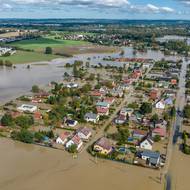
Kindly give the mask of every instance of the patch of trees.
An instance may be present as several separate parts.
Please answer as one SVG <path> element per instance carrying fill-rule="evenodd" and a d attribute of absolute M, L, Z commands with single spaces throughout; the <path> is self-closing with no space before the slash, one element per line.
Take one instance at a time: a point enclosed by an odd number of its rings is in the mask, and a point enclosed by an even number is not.
<path fill-rule="evenodd" d="M 183 131 L 182 137 L 183 141 L 183 145 L 182 143 L 183 147 L 183 152 L 186 154 L 190 155 L 190 147 L 187 143 L 187 141 L 190 135 L 185 131 Z"/>
<path fill-rule="evenodd" d="M 152 113 L 152 104 L 147 102 L 143 102 L 140 108 L 140 113 L 144 115 L 145 114 L 146 114 Z"/>
<path fill-rule="evenodd" d="M 186 105 L 184 108 L 184 117 L 189 119 L 190 117 L 190 105 Z"/>
<path fill-rule="evenodd" d="M 6 114 L 2 117 L 1 122 L 1 124 L 4 126 L 10 126 L 8 127 L 18 126 L 22 128 L 28 128 L 34 124 L 34 120 L 33 116 L 29 115 L 22 115 L 15 118 L 13 118 L 10 114 Z"/>
<path fill-rule="evenodd" d="M 117 128 L 117 132 L 112 134 L 108 134 L 108 138 L 110 138 L 116 141 L 117 141 L 118 146 L 119 145 L 123 145 L 126 144 L 129 136 L 130 136 L 130 132 L 129 132 L 128 128 L 122 126 L 118 126 Z"/>

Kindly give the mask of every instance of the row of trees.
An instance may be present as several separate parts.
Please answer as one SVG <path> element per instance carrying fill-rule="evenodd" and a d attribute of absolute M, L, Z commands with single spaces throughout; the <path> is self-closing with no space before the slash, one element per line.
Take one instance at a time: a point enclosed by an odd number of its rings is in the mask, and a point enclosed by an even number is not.
<path fill-rule="evenodd" d="M 34 124 L 34 119 L 32 115 L 22 115 L 15 118 L 13 118 L 10 114 L 6 114 L 2 117 L 1 122 L 1 124 L 4 126 L 14 127 L 15 126 L 19 126 L 19 127 L 27 129 L 28 128 Z"/>

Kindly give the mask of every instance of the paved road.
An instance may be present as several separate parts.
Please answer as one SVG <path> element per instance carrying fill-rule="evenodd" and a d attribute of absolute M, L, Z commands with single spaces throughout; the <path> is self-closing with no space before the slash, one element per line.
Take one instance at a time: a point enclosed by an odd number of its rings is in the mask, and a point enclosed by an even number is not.
<path fill-rule="evenodd" d="M 173 173 L 171 176 L 171 163 L 169 162 L 172 162 L 172 153 L 177 145 L 176 143 L 178 142 L 178 138 L 180 135 L 180 130 L 182 125 L 183 119 L 177 111 L 175 119 L 173 123 L 173 127 L 170 132 L 171 135 L 170 136 L 169 142 L 167 150 L 167 158 L 166 165 L 163 172 L 166 176 L 166 190 L 172 190 L 172 177 Z M 187 63 L 184 58 L 182 65 L 181 71 L 179 79 L 179 89 L 177 93 L 176 102 L 176 108 L 179 112 L 183 111 L 186 102 L 185 97 L 185 78 L 187 70 Z"/>

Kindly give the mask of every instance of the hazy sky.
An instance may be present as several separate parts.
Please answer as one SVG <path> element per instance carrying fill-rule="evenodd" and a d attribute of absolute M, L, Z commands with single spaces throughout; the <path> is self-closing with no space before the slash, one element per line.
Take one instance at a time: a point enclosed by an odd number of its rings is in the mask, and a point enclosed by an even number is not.
<path fill-rule="evenodd" d="M 0 18 L 94 18 L 131 19 L 186 19 L 190 20 L 190 0 L 0 0 Z"/>

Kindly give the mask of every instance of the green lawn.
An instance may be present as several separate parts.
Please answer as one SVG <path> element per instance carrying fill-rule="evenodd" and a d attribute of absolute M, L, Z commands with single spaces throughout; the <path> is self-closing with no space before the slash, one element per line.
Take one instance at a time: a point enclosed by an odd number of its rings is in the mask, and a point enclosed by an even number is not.
<path fill-rule="evenodd" d="M 14 64 L 28 63 L 42 61 L 51 61 L 51 60 L 59 57 L 61 56 L 51 55 L 47 55 L 42 53 L 34 52 L 18 51 L 17 50 L 16 54 L 13 55 L 8 57 L 0 57 L 0 60 L 8 60 L 12 62 Z"/>
<path fill-rule="evenodd" d="M 58 48 L 62 48 L 66 46 L 70 46 L 81 45 L 87 44 L 87 43 L 83 41 L 79 41 L 65 40 L 54 39 L 50 37 L 40 37 L 40 38 L 28 40 L 25 40 L 17 42 L 10 43 L 10 45 L 20 47 L 18 48 L 29 49 L 36 51 L 44 51 L 46 47 Z"/>

